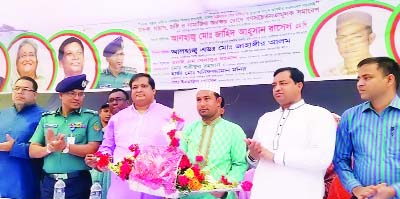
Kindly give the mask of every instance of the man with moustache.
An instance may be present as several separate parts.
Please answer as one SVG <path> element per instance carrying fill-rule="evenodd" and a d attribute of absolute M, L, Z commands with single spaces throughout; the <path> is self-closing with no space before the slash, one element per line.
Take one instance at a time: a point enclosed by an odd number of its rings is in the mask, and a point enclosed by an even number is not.
<path fill-rule="evenodd" d="M 43 164 L 44 177 L 42 183 L 41 197 L 46 199 L 53 198 L 54 186 L 58 178 L 61 179 L 66 183 L 65 193 L 65 197 L 69 199 L 78 199 L 89 198 L 92 183 L 89 168 L 85 163 L 84 158 L 87 154 L 93 153 L 97 151 L 103 136 L 101 128 L 100 120 L 96 111 L 81 108 L 85 97 L 84 90 L 87 84 L 86 75 L 71 76 L 64 79 L 57 85 L 56 90 L 59 94 L 61 102 L 61 107 L 54 111 L 44 113 L 35 132 L 30 141 L 29 153 L 31 158 L 44 158 L 44 166 Z"/>
<path fill-rule="evenodd" d="M 104 154 L 112 154 L 114 162 L 120 161 L 130 153 L 129 147 L 133 144 L 146 145 L 167 146 L 168 144 L 162 129 L 171 120 L 172 109 L 156 102 L 155 99 L 156 89 L 154 80 L 149 74 L 139 73 L 133 76 L 129 83 L 131 90 L 131 96 L 133 104 L 113 115 L 104 130 L 104 139 L 98 151 Z M 130 190 L 128 183 L 113 173 L 111 175 L 111 184 L 107 196 L 108 199 L 134 198 L 151 199 L 161 199 L 161 197 L 154 196 Z M 96 158 L 91 154 L 86 156 L 86 163 L 93 168 L 104 171 L 108 168 L 98 168 Z"/>
<path fill-rule="evenodd" d="M 59 50 L 58 59 L 60 63 L 60 67 L 63 69 L 64 73 L 64 78 L 65 78 L 82 74 L 84 66 L 85 61 L 84 58 L 84 47 L 82 41 L 75 37 L 70 37 L 65 40 L 62 43 L 59 48 Z"/>
<path fill-rule="evenodd" d="M 358 65 L 358 79 L 357 86 L 361 99 L 366 100 L 366 102 L 353 107 L 344 112 L 337 131 L 337 139 L 335 151 L 334 163 L 335 169 L 344 187 L 358 199 L 363 199 L 372 198 L 376 199 L 387 198 L 400 198 L 400 130 L 399 126 L 400 112 L 400 100 L 397 94 L 397 90 L 400 82 L 400 71 L 398 63 L 392 59 L 387 57 L 373 57 L 362 60 Z M 352 157 L 354 160 L 352 164 Z"/>
<path fill-rule="evenodd" d="M 130 78 L 137 72 L 134 68 L 123 66 L 124 60 L 125 55 L 123 47 L 123 40 L 121 36 L 119 36 L 112 41 L 104 48 L 103 55 L 106 59 L 108 63 L 108 68 L 102 71 L 97 87 L 100 88 L 117 88 L 128 87 Z"/>
<path fill-rule="evenodd" d="M 0 111 L 0 173 L 1 177 L 0 184 L 0 193 L 1 197 L 9 198 L 28 199 L 38 199 L 40 192 L 39 185 L 42 161 L 41 159 L 31 160 L 29 157 L 29 140 L 33 134 L 44 110 L 36 104 L 38 86 L 35 80 L 29 77 L 23 76 L 18 79 L 14 84 L 12 95 L 13 106 L 9 108 Z"/>
<path fill-rule="evenodd" d="M 256 168 L 253 181 L 253 188 L 251 194 L 251 199 L 277 198 L 282 199 L 319 199 L 323 198 L 325 189 L 324 184 L 324 175 L 326 170 L 331 163 L 334 151 L 336 124 L 329 111 L 321 107 L 315 106 L 305 103 L 302 97 L 302 92 L 304 84 L 304 75 L 299 69 L 290 67 L 277 69 L 274 73 L 274 77 L 272 85 L 273 89 L 273 97 L 280 106 L 276 111 L 265 113 L 259 120 L 253 138 L 245 140 L 249 149 L 247 158 L 249 163 Z"/>

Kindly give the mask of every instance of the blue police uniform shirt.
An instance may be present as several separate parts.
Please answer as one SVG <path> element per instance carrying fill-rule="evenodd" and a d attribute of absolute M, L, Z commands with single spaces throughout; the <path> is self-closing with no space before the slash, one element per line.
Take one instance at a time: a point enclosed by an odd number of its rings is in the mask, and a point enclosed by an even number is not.
<path fill-rule="evenodd" d="M 42 108 L 35 104 L 24 107 L 19 113 L 14 106 L 0 111 L 0 143 L 7 141 L 6 138 L 6 134 L 8 134 L 16 140 L 12 148 L 9 152 L 1 151 L 0 154 L 0 174 L 1 178 L 0 183 L 0 191 L 1 197 L 7 197 L 21 199 L 27 199 L 38 198 L 40 191 L 39 180 L 39 176 L 41 173 L 42 163 L 42 159 L 30 159 L 29 154 L 29 141 L 35 130 L 40 120 L 41 116 L 44 111 Z"/>

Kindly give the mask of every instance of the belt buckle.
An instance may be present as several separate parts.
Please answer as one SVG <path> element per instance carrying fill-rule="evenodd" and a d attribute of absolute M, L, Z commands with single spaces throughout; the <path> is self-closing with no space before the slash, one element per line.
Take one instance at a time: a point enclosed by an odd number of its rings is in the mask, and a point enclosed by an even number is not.
<path fill-rule="evenodd" d="M 65 180 L 68 179 L 68 175 L 66 174 L 53 174 L 53 175 L 56 180 L 61 179 Z"/>

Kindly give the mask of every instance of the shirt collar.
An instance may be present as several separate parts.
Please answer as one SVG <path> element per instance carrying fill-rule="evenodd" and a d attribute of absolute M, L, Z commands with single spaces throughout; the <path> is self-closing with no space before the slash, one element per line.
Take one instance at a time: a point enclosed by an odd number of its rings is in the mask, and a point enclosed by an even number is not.
<path fill-rule="evenodd" d="M 81 114 L 82 110 L 82 108 L 78 108 L 80 109 L 76 109 L 69 114 L 74 113 Z M 61 115 L 62 113 L 62 107 L 58 107 L 60 108 L 57 108 L 56 113 L 57 114 Z"/>
<path fill-rule="evenodd" d="M 19 112 L 20 113 L 31 110 L 33 108 L 37 105 L 35 104 L 31 104 L 24 106 Z M 13 106 L 16 112 L 18 112 L 15 106 L 14 104 Z"/>
<path fill-rule="evenodd" d="M 289 106 L 288 110 L 294 110 L 300 107 L 305 104 L 305 103 L 304 99 L 302 99 L 297 102 Z M 285 111 L 284 110 L 281 106 L 280 109 L 281 111 Z"/>
<path fill-rule="evenodd" d="M 153 108 L 156 104 L 156 100 L 154 99 L 152 103 L 150 105 L 146 111 L 146 113 Z M 138 113 L 139 113 L 136 109 L 133 103 L 131 106 L 132 107 L 132 111 L 134 111 Z"/>
<path fill-rule="evenodd" d="M 387 106 L 390 107 L 395 108 L 400 110 L 400 99 L 397 94 L 396 96 L 395 94 L 395 96 L 392 100 L 390 104 Z M 371 102 L 369 101 L 365 102 L 364 102 L 362 106 L 362 112 L 364 112 L 368 110 L 374 110 L 372 106 L 371 107 Z"/>
<path fill-rule="evenodd" d="M 215 119 L 209 124 L 205 123 L 202 119 L 201 121 L 203 125 L 204 126 L 208 126 L 206 125 L 212 126 L 216 124 L 217 123 L 222 120 L 221 116 L 220 116 Z"/>

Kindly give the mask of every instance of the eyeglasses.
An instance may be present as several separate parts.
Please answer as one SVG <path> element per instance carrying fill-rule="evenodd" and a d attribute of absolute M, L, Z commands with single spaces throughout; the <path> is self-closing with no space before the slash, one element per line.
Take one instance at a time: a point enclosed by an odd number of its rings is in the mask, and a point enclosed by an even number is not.
<path fill-rule="evenodd" d="M 64 93 L 64 94 L 70 97 L 77 97 L 75 96 L 81 97 L 85 97 L 85 96 L 84 92 L 68 92 Z"/>
<path fill-rule="evenodd" d="M 33 92 L 37 92 L 35 90 L 24 87 L 15 87 L 12 89 L 14 92 L 18 92 L 21 91 L 21 93 Z"/>
<path fill-rule="evenodd" d="M 110 98 L 108 99 L 108 103 L 113 103 L 114 102 L 118 103 L 126 100 L 127 99 L 116 97 L 118 98 Z"/>

